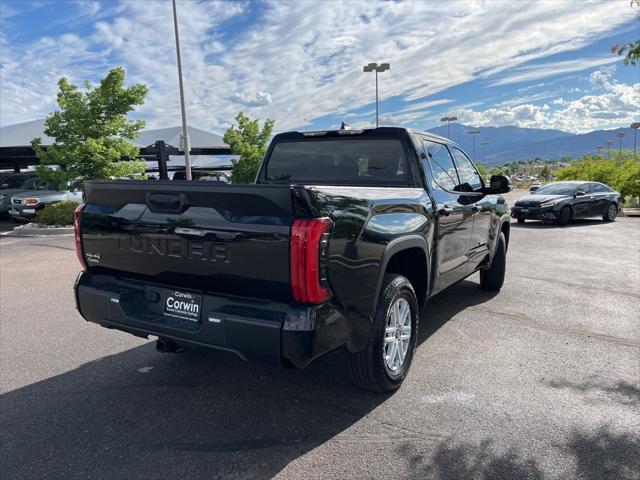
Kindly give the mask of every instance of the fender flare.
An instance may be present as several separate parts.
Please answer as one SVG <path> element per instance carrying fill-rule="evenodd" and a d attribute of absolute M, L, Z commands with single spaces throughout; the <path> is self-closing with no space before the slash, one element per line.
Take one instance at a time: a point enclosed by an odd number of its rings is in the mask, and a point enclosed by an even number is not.
<path fill-rule="evenodd" d="M 425 266 L 427 279 L 427 293 L 430 282 L 430 259 L 429 250 L 424 236 L 412 234 L 397 238 L 388 243 L 384 250 L 380 261 L 375 289 L 371 305 L 370 315 L 372 319 L 375 315 L 378 301 L 385 273 L 390 259 L 397 253 L 412 248 L 419 248 L 424 251 L 426 262 Z"/>

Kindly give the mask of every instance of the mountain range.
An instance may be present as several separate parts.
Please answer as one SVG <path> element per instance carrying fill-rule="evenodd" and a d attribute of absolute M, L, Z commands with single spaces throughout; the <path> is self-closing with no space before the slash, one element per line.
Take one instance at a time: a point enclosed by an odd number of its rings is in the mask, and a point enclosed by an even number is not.
<path fill-rule="evenodd" d="M 626 135 L 622 138 L 622 148 L 632 150 L 634 146 L 634 130 L 630 128 L 621 128 L 613 130 L 598 130 L 583 134 L 575 134 L 553 129 L 536 129 L 511 126 L 497 127 L 475 127 L 453 122 L 450 126 L 450 137 L 462 147 L 470 156 L 474 156 L 473 136 L 475 136 L 475 159 L 486 165 L 493 165 L 507 162 L 539 158 L 545 160 L 560 159 L 567 156 L 577 158 L 588 153 L 594 153 L 598 145 L 607 150 L 607 141 L 612 141 L 610 148 L 618 150 L 620 143 L 617 134 L 622 132 Z M 443 125 L 427 130 L 447 138 L 447 126 Z M 481 131 L 478 135 L 470 135 L 468 131 Z M 489 143 L 483 146 L 484 141 Z"/>

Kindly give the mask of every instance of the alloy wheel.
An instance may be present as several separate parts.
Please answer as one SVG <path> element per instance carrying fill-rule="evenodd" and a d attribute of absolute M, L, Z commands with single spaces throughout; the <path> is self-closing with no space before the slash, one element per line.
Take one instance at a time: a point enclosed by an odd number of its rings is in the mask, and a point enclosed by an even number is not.
<path fill-rule="evenodd" d="M 388 369 L 393 373 L 397 373 L 403 367 L 410 344 L 412 329 L 412 321 L 411 308 L 409 303 L 404 297 L 398 297 L 390 307 L 387 315 L 383 351 L 383 358 Z"/>

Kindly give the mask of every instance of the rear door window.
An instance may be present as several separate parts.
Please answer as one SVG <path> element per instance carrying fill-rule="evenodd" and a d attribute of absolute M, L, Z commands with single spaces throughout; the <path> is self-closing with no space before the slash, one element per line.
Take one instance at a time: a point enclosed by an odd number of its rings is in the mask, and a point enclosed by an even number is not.
<path fill-rule="evenodd" d="M 396 139 L 350 139 L 322 140 L 318 139 L 292 142 L 284 142 L 276 144 L 268 160 L 266 167 L 266 179 L 271 181 L 294 182 L 328 182 L 350 184 L 368 183 L 391 184 L 408 184 L 409 178 L 406 156 L 402 143 Z"/>

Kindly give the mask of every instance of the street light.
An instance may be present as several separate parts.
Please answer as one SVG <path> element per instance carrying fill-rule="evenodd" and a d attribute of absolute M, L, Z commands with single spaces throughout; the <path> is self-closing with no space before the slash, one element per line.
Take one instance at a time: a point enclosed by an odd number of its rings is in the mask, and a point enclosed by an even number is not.
<path fill-rule="evenodd" d="M 635 122 L 630 125 L 631 128 L 634 129 L 634 158 L 637 159 L 636 149 L 637 145 L 637 131 L 639 127 L 640 129 L 640 122 Z"/>
<path fill-rule="evenodd" d="M 489 142 L 488 142 L 484 141 L 486 142 L 481 142 L 480 144 L 482 148 L 483 153 L 482 154 L 482 159 L 485 160 L 486 160 L 486 148 L 488 144 L 489 146 Z"/>
<path fill-rule="evenodd" d="M 449 117 L 442 117 L 440 120 L 440 121 L 445 122 L 447 122 L 447 138 L 450 138 L 450 122 L 454 121 L 458 119 L 459 118 L 455 116 L 451 116 Z"/>
<path fill-rule="evenodd" d="M 622 140 L 625 135 L 625 133 L 624 132 L 620 132 L 615 135 L 620 139 L 619 142 L 619 158 L 621 161 L 622 157 L 621 151 L 622 149 Z"/>
<path fill-rule="evenodd" d="M 190 145 L 187 128 L 186 112 L 185 108 L 183 82 L 179 38 L 177 14 L 176 9 L 176 4 L 175 0 L 172 0 L 174 24 L 177 58 L 177 62 L 179 82 L 179 90 L 181 106 L 182 126 L 182 146 L 185 158 L 185 177 L 187 181 L 192 179 L 191 171 L 190 152 Z"/>
<path fill-rule="evenodd" d="M 363 72 L 375 72 L 376 97 L 376 127 L 377 129 L 379 124 L 378 119 L 378 73 L 381 73 L 390 69 L 390 63 L 382 63 L 379 65 L 376 63 L 370 63 L 367 65 L 363 66 Z"/>
<path fill-rule="evenodd" d="M 475 163 L 476 158 L 475 155 L 475 149 L 476 135 L 477 135 L 481 133 L 479 130 L 475 130 L 471 131 L 468 131 L 468 135 L 469 134 L 473 136 L 473 151 L 472 158 Z"/>

